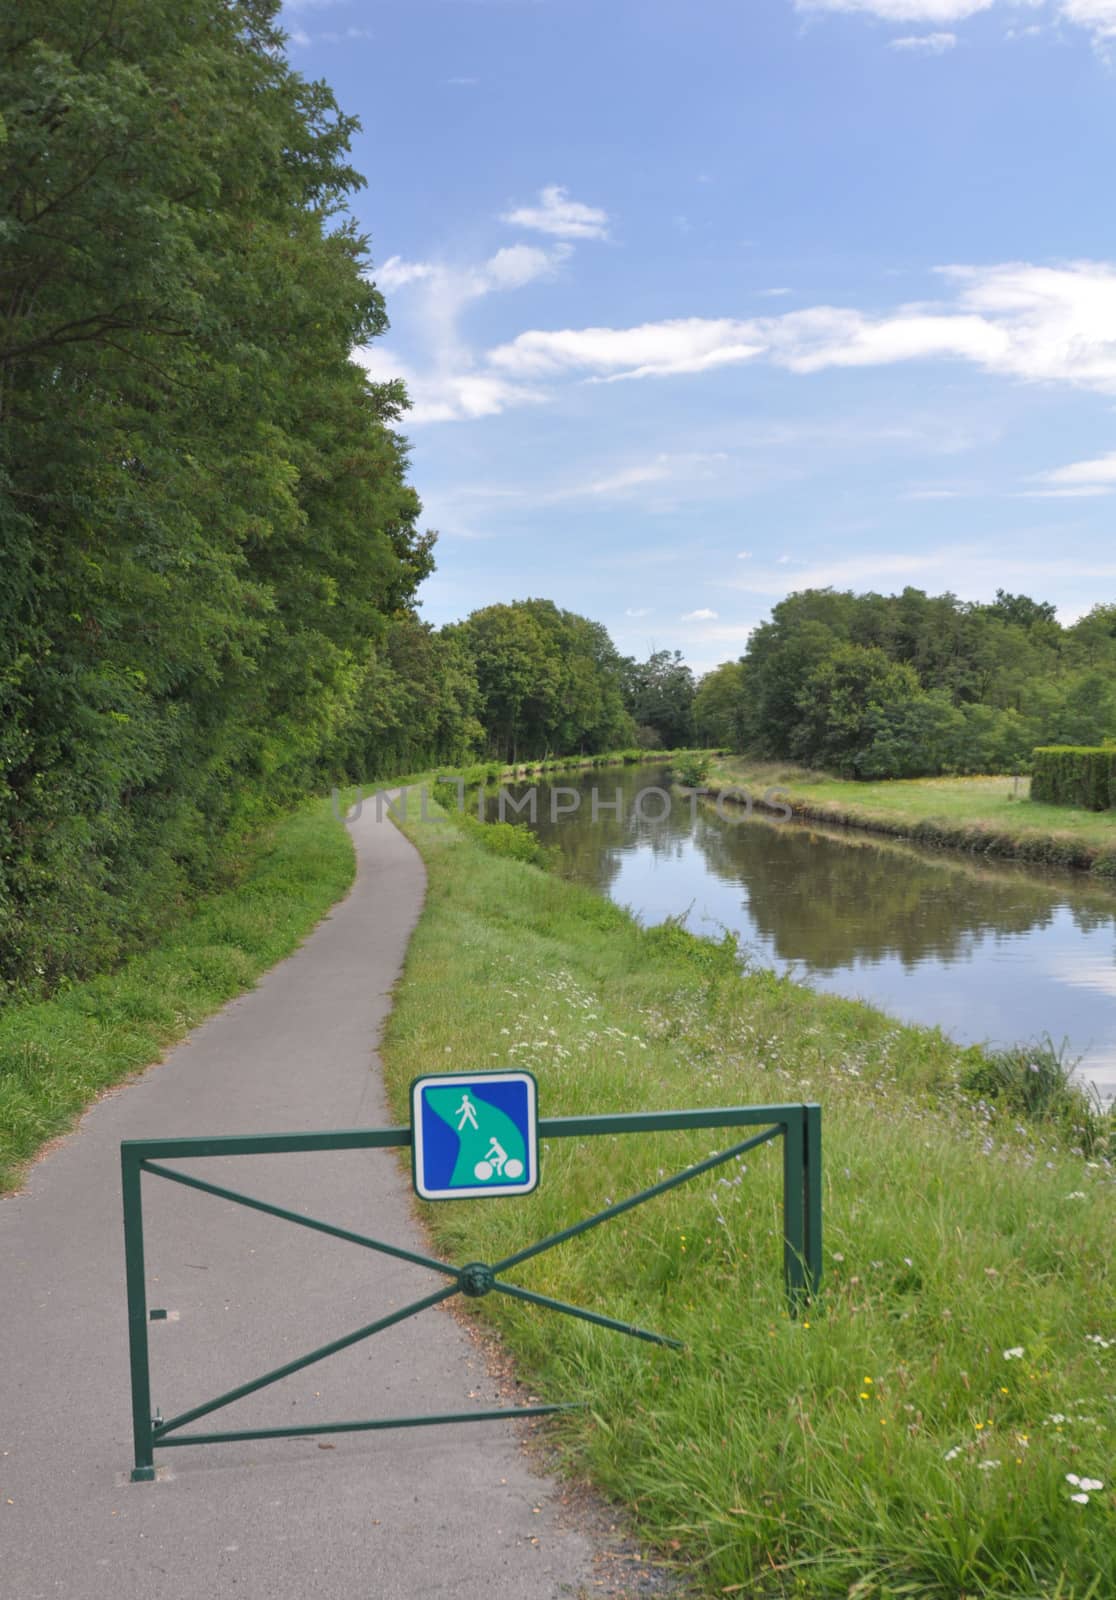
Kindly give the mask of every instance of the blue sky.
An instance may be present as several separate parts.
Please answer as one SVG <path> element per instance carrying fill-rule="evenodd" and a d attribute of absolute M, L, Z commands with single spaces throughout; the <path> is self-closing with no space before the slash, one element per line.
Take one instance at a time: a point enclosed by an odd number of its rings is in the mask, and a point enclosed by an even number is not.
<path fill-rule="evenodd" d="M 290 0 L 282 15 L 297 69 L 326 79 L 363 124 L 354 157 L 370 182 L 353 207 L 368 235 L 393 328 L 361 357 L 376 377 L 403 375 L 416 405 L 406 425 L 425 524 L 439 529 L 438 570 L 423 588 L 423 614 L 438 625 L 493 601 L 542 595 L 604 622 L 625 654 L 678 647 L 699 671 L 734 656 L 781 595 L 817 583 L 890 592 L 907 584 L 984 600 L 999 586 L 1056 602 L 1065 621 L 1116 595 L 1116 203 L 1116 0 L 692 0 L 687 8 L 660 0 Z"/>

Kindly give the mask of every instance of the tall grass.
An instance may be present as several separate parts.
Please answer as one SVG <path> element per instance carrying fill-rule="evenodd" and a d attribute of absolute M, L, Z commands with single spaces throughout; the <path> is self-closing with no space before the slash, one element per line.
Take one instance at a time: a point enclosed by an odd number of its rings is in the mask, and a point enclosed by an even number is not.
<path fill-rule="evenodd" d="M 778 1146 L 761 1150 L 525 1265 L 515 1277 L 529 1287 L 682 1338 L 681 1354 L 651 1348 L 570 1319 L 488 1297 L 480 1312 L 498 1321 L 526 1376 L 548 1398 L 586 1401 L 556 1432 L 567 1462 L 630 1507 L 647 1539 L 692 1570 L 708 1594 L 935 1600 L 1107 1600 L 1116 1593 L 1116 1291 L 1112 1260 L 1116 1199 L 1109 1129 L 1099 1126 L 1091 1156 L 1075 1153 L 1058 1119 L 1032 1121 L 1011 1097 L 963 1088 L 990 1059 L 931 1030 L 903 1027 L 862 1005 L 812 993 L 766 971 L 739 972 L 734 954 L 676 929 L 643 930 L 607 900 L 528 865 L 488 855 L 456 828 L 410 826 L 429 868 L 428 898 L 389 1025 L 386 1056 L 391 1094 L 403 1119 L 407 1082 L 422 1071 L 528 1066 L 539 1077 L 542 1114 L 818 1099 L 824 1107 L 826 1287 L 808 1315 L 792 1322 L 782 1299 Z M 542 1185 L 529 1199 L 430 1206 L 430 1226 L 454 1259 L 495 1259 L 718 1148 L 714 1134 L 558 1141 L 542 1152 Z M 1082 1505 L 1068 1475 L 1104 1483 Z"/>
<path fill-rule="evenodd" d="M 329 801 L 318 800 L 272 825 L 249 845 L 233 885 L 206 900 L 148 951 L 127 961 L 117 971 L 77 985 L 48 1001 L 12 1008 L 0 1016 L 0 1190 L 16 1185 L 24 1164 L 45 1140 L 61 1132 L 98 1093 L 156 1059 L 221 1004 L 251 985 L 267 969 L 291 951 L 352 882 L 355 858 L 346 832 L 330 815 Z"/>

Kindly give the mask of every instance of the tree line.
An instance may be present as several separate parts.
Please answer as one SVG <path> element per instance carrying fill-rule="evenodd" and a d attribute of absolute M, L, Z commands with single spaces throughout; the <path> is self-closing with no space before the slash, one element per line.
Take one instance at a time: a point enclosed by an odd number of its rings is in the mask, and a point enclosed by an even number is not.
<path fill-rule="evenodd" d="M 154 933 L 182 901 L 226 871 L 238 841 L 274 808 L 339 778 L 374 778 L 486 756 L 509 760 L 688 740 L 693 680 L 677 653 L 625 661 L 600 625 L 540 599 L 488 607 L 439 632 L 419 619 L 415 592 L 433 567 L 434 534 L 419 531 L 420 501 L 409 481 L 402 384 L 370 382 L 351 354 L 388 328 L 368 249 L 347 208 L 364 181 L 348 161 L 357 122 L 341 110 L 328 86 L 292 71 L 271 0 L 28 0 L 0 20 L 0 1000 L 48 991 L 62 981 L 103 969 Z"/>
<path fill-rule="evenodd" d="M 1028 771 L 1033 748 L 1049 744 L 1098 745 L 1116 736 L 1116 604 L 1099 604 L 1071 626 L 1059 625 L 1053 605 L 999 590 L 993 603 L 973 603 L 908 587 L 899 595 L 863 594 L 823 589 L 793 593 L 753 632 L 742 660 L 724 664 L 701 681 L 695 702 L 698 737 L 765 757 L 786 758 L 863 780 L 943 774 Z"/>

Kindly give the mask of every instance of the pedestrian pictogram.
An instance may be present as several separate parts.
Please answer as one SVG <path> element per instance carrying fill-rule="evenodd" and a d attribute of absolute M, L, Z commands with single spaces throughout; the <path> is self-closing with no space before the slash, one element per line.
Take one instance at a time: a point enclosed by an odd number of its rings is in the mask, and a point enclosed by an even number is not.
<path fill-rule="evenodd" d="M 537 1088 L 531 1073 L 517 1071 L 453 1075 L 431 1075 L 415 1080 L 411 1087 L 414 1188 L 422 1199 L 446 1199 L 530 1193 L 538 1184 L 537 1125 Z"/>

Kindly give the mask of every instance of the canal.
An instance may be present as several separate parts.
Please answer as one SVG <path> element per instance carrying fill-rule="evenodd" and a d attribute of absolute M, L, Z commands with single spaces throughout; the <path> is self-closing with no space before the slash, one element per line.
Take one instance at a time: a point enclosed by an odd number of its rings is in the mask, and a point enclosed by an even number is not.
<path fill-rule="evenodd" d="M 671 790 L 667 768 L 651 765 L 567 775 L 556 783 L 506 785 L 506 793 L 524 807 L 517 819 L 560 851 L 564 873 L 601 890 L 650 925 L 677 916 L 694 932 L 715 936 L 731 928 L 751 963 L 774 969 L 816 989 L 863 1000 L 904 1021 L 937 1025 L 962 1043 L 1014 1044 L 1048 1035 L 1080 1061 L 1079 1073 L 1108 1101 L 1116 1096 L 1116 893 L 1079 876 L 918 847 L 855 830 L 780 820 Z M 494 818 L 498 800 L 491 794 L 487 812 Z"/>

